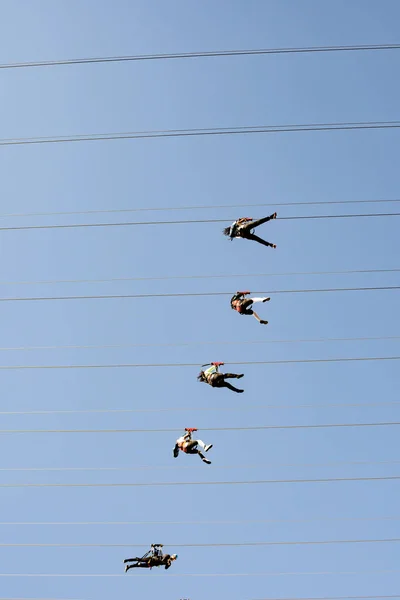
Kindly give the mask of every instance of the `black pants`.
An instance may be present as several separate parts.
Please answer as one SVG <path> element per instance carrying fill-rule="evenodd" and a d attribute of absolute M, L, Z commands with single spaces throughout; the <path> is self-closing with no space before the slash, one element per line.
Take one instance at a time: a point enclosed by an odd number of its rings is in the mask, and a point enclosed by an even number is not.
<path fill-rule="evenodd" d="M 198 454 L 201 459 L 205 458 L 203 454 L 198 448 L 198 444 L 197 440 L 191 440 L 187 445 L 185 449 L 185 453 L 188 454 Z"/>
<path fill-rule="evenodd" d="M 235 392 L 240 393 L 244 391 L 233 386 L 225 380 L 227 379 L 234 378 L 239 378 L 242 376 L 237 374 L 227 373 L 213 373 L 210 378 L 209 383 L 212 387 L 216 387 L 220 388 L 225 387 Z"/>
<path fill-rule="evenodd" d="M 245 300 L 241 300 L 240 303 L 241 310 L 239 314 L 249 315 L 253 315 L 253 311 L 254 312 L 250 307 L 252 306 L 253 302 L 251 299 L 243 299 Z"/>
<path fill-rule="evenodd" d="M 197 442 L 196 440 L 192 440 L 186 445 L 185 449 L 185 453 L 190 454 L 196 454 L 198 453 Z"/>
<path fill-rule="evenodd" d="M 158 559 L 142 559 L 138 557 L 133 558 L 124 560 L 124 563 L 133 562 L 135 563 L 131 565 L 128 565 L 127 570 L 134 568 L 149 568 L 157 566 L 164 566 L 167 570 L 171 565 L 169 561 L 163 561 L 162 559 L 156 560 Z"/>
<path fill-rule="evenodd" d="M 145 560 L 143 560 L 139 557 L 134 557 L 136 558 L 125 559 L 124 562 L 125 563 L 131 562 L 135 564 L 131 564 L 126 567 L 126 571 L 132 568 L 148 568 L 150 567 L 149 563 Z"/>
<path fill-rule="evenodd" d="M 272 219 L 273 215 L 257 220 L 248 222 L 244 225 L 240 226 L 239 233 L 239 237 L 255 241 L 263 245 L 272 247 L 273 244 L 264 240 L 256 235 L 252 233 L 252 230 L 265 223 Z"/>

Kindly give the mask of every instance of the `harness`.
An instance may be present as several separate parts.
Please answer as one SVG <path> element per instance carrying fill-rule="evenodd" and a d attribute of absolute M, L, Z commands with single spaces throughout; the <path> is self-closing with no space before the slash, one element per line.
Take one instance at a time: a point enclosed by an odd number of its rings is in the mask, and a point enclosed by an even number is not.
<path fill-rule="evenodd" d="M 235 310 L 239 313 L 242 314 L 244 310 L 243 305 L 243 300 L 245 300 L 245 298 L 241 295 L 236 294 L 238 295 L 233 296 L 231 300 L 231 308 Z"/>
<path fill-rule="evenodd" d="M 178 447 L 182 452 L 187 453 L 186 447 L 186 443 L 187 444 L 193 441 L 190 434 L 190 437 L 187 437 L 187 439 L 183 439 L 183 441 L 179 442 L 178 443 Z"/>
<path fill-rule="evenodd" d="M 249 222 L 253 220 L 254 219 L 246 218 L 241 222 L 240 223 L 236 222 L 234 230 L 234 233 L 235 237 L 242 237 L 242 231 L 244 226 L 248 225 Z M 252 233 L 254 232 L 254 229 L 253 229 L 249 232 Z"/>

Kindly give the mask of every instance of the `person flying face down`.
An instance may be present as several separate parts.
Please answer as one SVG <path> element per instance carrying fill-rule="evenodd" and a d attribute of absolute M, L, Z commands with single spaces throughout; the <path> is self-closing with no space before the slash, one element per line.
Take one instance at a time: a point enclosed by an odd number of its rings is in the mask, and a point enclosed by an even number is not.
<path fill-rule="evenodd" d="M 125 565 L 125 572 L 127 572 L 133 568 L 150 568 L 163 566 L 167 570 L 178 557 L 178 554 L 163 554 L 162 550 L 163 544 L 152 544 L 151 550 L 141 557 L 128 558 L 123 561 Z"/>

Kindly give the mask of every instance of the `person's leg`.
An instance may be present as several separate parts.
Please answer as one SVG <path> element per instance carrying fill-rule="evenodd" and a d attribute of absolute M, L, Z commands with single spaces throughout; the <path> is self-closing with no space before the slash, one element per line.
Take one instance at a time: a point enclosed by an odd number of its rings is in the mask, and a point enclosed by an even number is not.
<path fill-rule="evenodd" d="M 249 240 L 255 241 L 261 244 L 269 247 L 276 248 L 276 245 L 272 243 L 268 242 L 264 240 L 258 236 L 254 234 L 249 233 L 244 237 Z"/>
<path fill-rule="evenodd" d="M 257 297 L 253 298 L 254 297 L 248 299 L 251 300 L 252 303 L 258 303 L 262 302 L 263 303 L 269 301 L 270 301 L 270 297 Z"/>
<path fill-rule="evenodd" d="M 224 380 L 227 379 L 233 378 L 238 379 L 242 378 L 245 375 L 243 374 L 238 374 L 228 373 L 224 373 L 223 376 Z"/>
<path fill-rule="evenodd" d="M 250 221 L 247 223 L 241 226 L 241 232 L 249 232 L 253 229 L 273 219 L 276 219 L 277 215 L 277 213 L 276 212 L 271 215 L 267 217 L 256 220 Z"/>
<path fill-rule="evenodd" d="M 136 562 L 141 560 L 141 558 L 137 557 L 133 558 L 129 558 L 124 560 L 123 562 L 125 563 L 132 562 Z"/>
<path fill-rule="evenodd" d="M 258 314 L 254 311 L 253 310 L 253 315 L 260 324 L 268 324 L 268 321 L 264 320 L 261 319 Z"/>
<path fill-rule="evenodd" d="M 125 573 L 129 571 L 132 568 L 144 567 L 147 566 L 145 563 L 140 563 L 141 559 L 137 557 L 136 558 L 126 559 L 123 561 L 126 565 L 125 568 Z M 133 564 L 127 564 L 126 563 L 134 561 Z"/>
<path fill-rule="evenodd" d="M 211 464 L 211 461 L 205 458 L 205 457 L 199 449 L 197 452 L 202 461 L 206 463 L 207 464 Z"/>
<path fill-rule="evenodd" d="M 229 382 L 225 381 L 224 381 L 222 386 L 219 387 L 225 387 L 237 393 L 243 393 L 244 391 L 244 390 L 236 388 L 237 387 L 232 386 Z"/>
<path fill-rule="evenodd" d="M 136 568 L 146 568 L 148 567 L 147 563 L 137 563 L 130 565 L 126 565 L 125 570 L 126 573 L 129 569 Z"/>
<path fill-rule="evenodd" d="M 212 448 L 214 446 L 211 444 L 206 444 L 201 440 L 196 440 L 197 443 L 200 448 L 206 452 Z"/>

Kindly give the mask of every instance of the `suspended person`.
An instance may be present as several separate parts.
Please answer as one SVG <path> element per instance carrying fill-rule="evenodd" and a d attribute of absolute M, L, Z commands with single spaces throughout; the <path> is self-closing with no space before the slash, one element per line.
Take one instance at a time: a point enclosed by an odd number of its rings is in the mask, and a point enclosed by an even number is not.
<path fill-rule="evenodd" d="M 219 366 L 223 365 L 223 362 L 215 362 L 206 370 L 200 372 L 197 378 L 200 382 L 208 383 L 210 386 L 220 388 L 225 387 L 235 392 L 242 393 L 245 391 L 235 387 L 225 380 L 228 379 L 239 379 L 243 377 L 243 374 L 221 373 L 219 370 Z"/>
<path fill-rule="evenodd" d="M 142 557 L 137 557 L 126 559 L 123 561 L 125 565 L 125 572 L 132 568 L 150 568 L 164 566 L 166 570 L 169 569 L 173 562 L 178 558 L 178 554 L 163 554 L 161 550 L 163 546 L 162 544 L 152 544 L 151 550 Z M 126 564 L 128 563 L 134 563 L 132 564 Z"/>
<path fill-rule="evenodd" d="M 253 303 L 264 303 L 270 301 L 270 297 L 255 297 L 247 298 L 245 297 L 251 293 L 248 291 L 244 291 L 242 292 L 238 291 L 231 299 L 230 303 L 232 309 L 236 310 L 239 314 L 244 315 L 251 315 L 255 317 L 257 321 L 261 324 L 268 324 L 268 321 L 260 319 L 259 315 L 254 311 L 251 307 Z"/>
<path fill-rule="evenodd" d="M 254 220 L 251 218 L 243 217 L 232 223 L 231 227 L 226 227 L 223 231 L 224 235 L 228 236 L 231 240 L 235 238 L 242 238 L 255 241 L 263 245 L 276 248 L 276 245 L 266 241 L 254 234 L 254 229 L 263 224 L 278 217 L 276 212 L 271 215 L 262 219 Z"/>
<path fill-rule="evenodd" d="M 198 439 L 193 441 L 192 436 L 192 432 L 197 431 L 197 428 L 185 428 L 185 434 L 176 440 L 175 446 L 173 450 L 173 455 L 176 459 L 179 455 L 179 451 L 189 454 L 198 454 L 202 461 L 207 464 L 211 464 L 211 461 L 205 458 L 204 454 L 200 451 L 198 447 L 199 447 L 205 452 L 207 452 L 214 446 L 211 444 L 206 445 L 203 441 Z"/>

